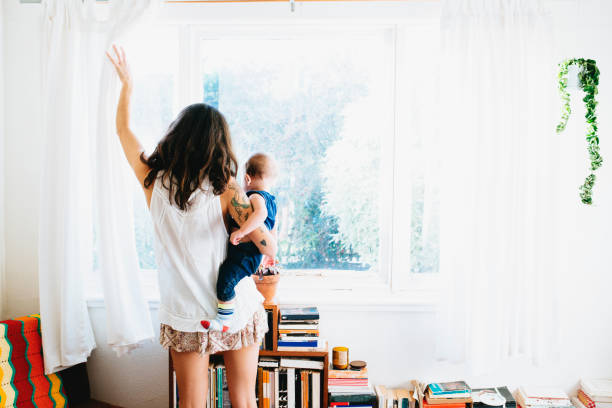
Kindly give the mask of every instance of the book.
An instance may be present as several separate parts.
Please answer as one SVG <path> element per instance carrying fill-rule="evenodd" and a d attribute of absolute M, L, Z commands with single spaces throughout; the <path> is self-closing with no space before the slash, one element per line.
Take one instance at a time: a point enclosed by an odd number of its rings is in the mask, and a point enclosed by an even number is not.
<path fill-rule="evenodd" d="M 302 408 L 303 403 L 302 394 L 302 377 L 301 370 L 296 370 L 295 373 L 295 408 Z"/>
<path fill-rule="evenodd" d="M 289 367 L 287 370 L 287 402 L 288 408 L 296 408 L 295 401 L 295 383 L 296 377 L 295 372 L 295 368 Z"/>
<path fill-rule="evenodd" d="M 572 403 L 575 408 L 586 408 L 580 400 L 576 397 L 571 397 L 570 399 Z"/>
<path fill-rule="evenodd" d="M 277 347 L 296 347 L 317 348 L 318 346 L 318 340 L 304 341 L 289 341 L 279 340 L 277 344 Z"/>
<path fill-rule="evenodd" d="M 222 375 L 221 387 L 222 405 L 221 403 L 222 408 L 231 408 L 231 403 L 229 394 L 229 390 L 227 380 L 227 372 L 224 366 L 223 366 L 221 371 Z"/>
<path fill-rule="evenodd" d="M 515 395 L 516 397 L 516 402 L 524 408 L 529 408 L 536 407 L 541 408 L 564 407 L 572 407 L 572 404 L 568 396 L 562 391 L 558 389 L 545 388 L 527 387 L 518 387 Z"/>
<path fill-rule="evenodd" d="M 279 408 L 288 408 L 288 392 L 287 369 L 283 368 L 279 368 Z"/>
<path fill-rule="evenodd" d="M 483 402 L 483 399 L 487 399 L 486 396 L 488 394 L 494 394 L 500 397 L 506 402 L 499 406 L 504 406 L 507 408 L 516 408 L 516 401 L 512 394 L 506 386 L 496 387 L 484 388 L 472 389 L 473 408 L 487 408 L 493 406 Z"/>
<path fill-rule="evenodd" d="M 332 393 L 341 394 L 366 394 L 371 392 L 371 388 L 370 385 L 352 386 L 336 386 L 328 385 L 328 392 Z"/>
<path fill-rule="evenodd" d="M 280 346 L 280 344 L 277 348 L 277 351 L 293 351 L 314 352 L 318 352 L 327 351 L 327 343 L 325 340 L 319 339 L 318 342 L 318 347 L 307 347 L 285 346 Z"/>
<path fill-rule="evenodd" d="M 275 408 L 279 408 L 280 396 L 280 386 L 279 388 L 280 383 L 279 378 L 279 369 L 275 367 L 273 374 L 273 387 L 274 403 L 273 407 Z"/>
<path fill-rule="evenodd" d="M 258 367 L 257 382 L 257 390 L 258 404 L 258 408 L 263 408 L 263 392 L 264 382 L 263 369 L 262 367 Z"/>
<path fill-rule="evenodd" d="M 378 408 L 386 408 L 386 404 L 387 392 L 386 387 L 382 385 L 377 385 L 374 387 L 377 400 L 377 404 Z"/>
<path fill-rule="evenodd" d="M 596 408 L 596 405 L 594 401 L 580 389 L 579 388 L 577 395 L 577 397 L 586 408 Z"/>
<path fill-rule="evenodd" d="M 416 404 L 416 402 L 411 392 L 407 389 L 397 389 L 396 391 L 396 395 L 398 404 L 398 408 L 415 408 Z"/>
<path fill-rule="evenodd" d="M 387 395 L 386 396 L 386 407 L 389 408 L 397 408 L 397 402 L 396 393 L 394 389 L 387 388 L 386 391 Z"/>
<path fill-rule="evenodd" d="M 304 370 L 302 370 L 301 372 L 300 370 L 301 384 L 301 389 L 302 403 L 301 407 L 304 408 L 309 408 L 308 401 L 309 403 L 308 396 L 308 378 L 307 374 L 308 372 Z"/>
<path fill-rule="evenodd" d="M 367 378 L 357 379 L 349 379 L 351 378 L 343 379 L 338 379 L 330 378 L 332 379 L 328 379 L 328 385 L 331 386 L 365 386 L 369 385 L 369 381 Z"/>
<path fill-rule="evenodd" d="M 364 368 L 360 370 L 338 370 L 330 369 L 328 372 L 328 378 L 330 379 L 337 378 L 341 379 L 346 378 L 367 378 L 367 368 Z"/>
<path fill-rule="evenodd" d="M 318 332 L 318 324 L 302 323 L 304 324 L 284 324 L 280 323 L 278 326 L 279 332 L 286 331 L 297 331 L 312 330 Z"/>
<path fill-rule="evenodd" d="M 435 395 L 429 390 L 425 393 L 429 401 L 438 400 L 451 400 L 449 402 L 460 402 L 460 400 L 470 400 L 462 402 L 471 402 L 471 393 L 459 393 L 443 394 L 439 394 Z"/>
<path fill-rule="evenodd" d="M 286 358 L 282 357 L 280 360 L 280 367 L 290 368 L 307 369 L 311 369 L 322 370 L 324 367 L 324 362 L 317 360 L 306 359 Z"/>
<path fill-rule="evenodd" d="M 612 379 L 582 379 L 580 382 L 580 387 L 593 401 L 598 402 L 612 402 Z"/>
<path fill-rule="evenodd" d="M 319 313 L 317 307 L 303 307 L 301 308 L 279 308 L 280 321 L 291 320 L 319 320 Z"/>
<path fill-rule="evenodd" d="M 451 403 L 447 403 L 442 406 L 445 408 L 464 408 L 466 407 L 466 403 L 460 402 L 455 402 Z M 426 397 L 425 397 L 421 408 L 440 408 L 441 405 L 433 404 L 428 401 Z"/>
<path fill-rule="evenodd" d="M 279 335 L 283 336 L 292 335 L 303 336 L 307 335 L 318 336 L 319 334 L 319 330 L 315 329 L 279 329 Z"/>
<path fill-rule="evenodd" d="M 329 394 L 329 402 L 334 403 L 343 403 L 347 405 L 354 406 L 370 406 L 375 405 L 377 401 L 377 397 L 375 393 L 370 389 L 370 393 L 354 394 L 332 393 Z"/>
<path fill-rule="evenodd" d="M 460 403 L 464 404 L 468 403 L 472 403 L 472 398 L 467 394 L 452 394 L 440 396 L 432 396 L 430 392 L 428 392 L 425 397 L 428 404 L 432 405 L 436 405 L 445 404 L 443 405 L 452 404 L 456 404 Z"/>
<path fill-rule="evenodd" d="M 260 358 L 258 365 L 260 367 L 269 367 L 273 368 L 279 366 L 279 360 L 274 358 Z"/>
<path fill-rule="evenodd" d="M 278 341 L 291 342 L 317 342 L 319 339 L 319 337 L 314 335 L 279 335 Z"/>
<path fill-rule="evenodd" d="M 470 388 L 465 381 L 453 381 L 455 382 L 433 383 L 428 384 L 427 388 L 431 393 L 433 395 L 437 396 L 437 395 L 460 394 L 466 394 L 470 393 Z"/>
<path fill-rule="evenodd" d="M 317 371 L 312 372 L 312 396 L 313 394 L 312 403 L 312 408 L 321 408 L 321 373 Z"/>
<path fill-rule="evenodd" d="M 265 370 L 263 372 L 263 408 L 270 408 L 270 404 L 269 385 L 270 381 L 269 376 L 269 371 Z"/>

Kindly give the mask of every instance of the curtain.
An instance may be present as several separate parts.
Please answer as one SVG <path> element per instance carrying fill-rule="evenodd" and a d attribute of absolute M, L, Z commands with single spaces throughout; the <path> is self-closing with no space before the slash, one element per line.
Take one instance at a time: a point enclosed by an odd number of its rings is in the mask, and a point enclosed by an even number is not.
<path fill-rule="evenodd" d="M 134 242 L 130 192 L 126 184 L 131 175 L 125 164 L 114 129 L 113 111 L 118 95 L 117 83 L 110 74 L 110 63 L 104 59 L 104 50 L 134 23 L 137 17 L 154 8 L 154 0 L 113 0 L 99 6 L 89 0 L 43 0 L 43 120 L 44 138 L 39 241 L 39 291 L 45 366 L 45 373 L 51 373 L 86 360 L 95 345 L 85 297 L 85 275 L 93 268 L 94 222 L 98 225 L 96 232 L 98 256 L 107 310 L 107 341 L 119 355 L 154 337 L 148 308 L 140 288 L 138 263 Z"/>
<path fill-rule="evenodd" d="M 558 139 L 555 133 L 555 122 L 559 108 L 556 92 L 556 62 L 551 59 L 551 24 L 547 13 L 537 0 L 447 0 L 442 5 L 441 28 L 440 102 L 442 118 L 440 128 L 440 272 L 442 279 L 442 294 L 438 313 L 437 358 L 467 363 L 473 374 L 482 374 L 513 358 L 524 357 L 536 364 L 554 360 L 558 355 L 558 301 L 556 281 L 563 268 L 563 223 L 556 205 L 561 194 L 557 175 L 560 168 Z"/>
<path fill-rule="evenodd" d="M 4 217 L 4 170 L 3 170 L 0 179 L 0 320 L 3 320 L 6 296 L 4 292 L 5 278 L 5 240 Z M 3 7 L 0 7 L 0 125 L 0 152 L 0 169 L 5 169 L 4 168 L 4 82 L 4 75 L 3 70 L 4 64 L 3 35 L 3 31 L 2 27 L 4 23 Z"/>

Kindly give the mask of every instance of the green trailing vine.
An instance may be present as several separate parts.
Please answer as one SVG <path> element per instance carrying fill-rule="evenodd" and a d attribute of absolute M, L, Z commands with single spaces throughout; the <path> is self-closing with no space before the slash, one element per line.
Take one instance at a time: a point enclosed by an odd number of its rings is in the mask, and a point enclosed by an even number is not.
<path fill-rule="evenodd" d="M 590 160 L 590 165 L 591 173 L 587 176 L 583 185 L 579 187 L 581 200 L 585 204 L 592 205 L 592 189 L 596 179 L 594 171 L 602 166 L 603 160 L 599 152 L 599 145 L 598 128 L 596 110 L 597 102 L 595 97 L 598 93 L 599 73 L 595 60 L 579 58 L 565 60 L 559 64 L 560 69 L 558 77 L 559 81 L 559 90 L 563 104 L 563 108 L 561 120 L 556 129 L 557 133 L 562 132 L 566 127 L 571 112 L 570 103 L 570 95 L 567 90 L 568 79 L 567 77 L 570 65 L 576 65 L 579 69 L 578 76 L 580 88 L 586 93 L 583 99 L 586 105 L 586 112 L 585 116 L 587 124 L 587 129 L 586 138 L 588 145 L 588 152 Z"/>

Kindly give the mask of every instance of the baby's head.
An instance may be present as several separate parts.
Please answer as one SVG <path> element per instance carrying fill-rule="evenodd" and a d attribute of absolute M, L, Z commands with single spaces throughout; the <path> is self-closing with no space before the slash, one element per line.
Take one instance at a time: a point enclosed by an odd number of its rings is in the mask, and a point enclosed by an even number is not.
<path fill-rule="evenodd" d="M 273 185 L 277 176 L 277 167 L 276 163 L 272 157 L 263 153 L 256 153 L 250 157 L 246 163 L 244 182 L 244 190 L 269 190 Z"/>

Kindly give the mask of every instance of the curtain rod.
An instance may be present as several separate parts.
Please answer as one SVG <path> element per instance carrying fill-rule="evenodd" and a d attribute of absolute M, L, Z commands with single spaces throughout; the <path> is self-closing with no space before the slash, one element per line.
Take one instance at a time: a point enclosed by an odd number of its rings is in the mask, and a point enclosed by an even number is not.
<path fill-rule="evenodd" d="M 169 4 L 190 4 L 219 3 L 250 3 L 273 2 L 289 2 L 290 0 L 164 0 L 164 3 Z M 382 2 L 380 1 L 389 2 L 415 2 L 419 1 L 424 2 L 436 2 L 440 0 L 291 0 L 296 2 L 369 2 Z M 43 0 L 20 0 L 20 3 L 25 4 L 39 4 Z M 105 3 L 110 0 L 95 0 L 96 2 Z"/>

